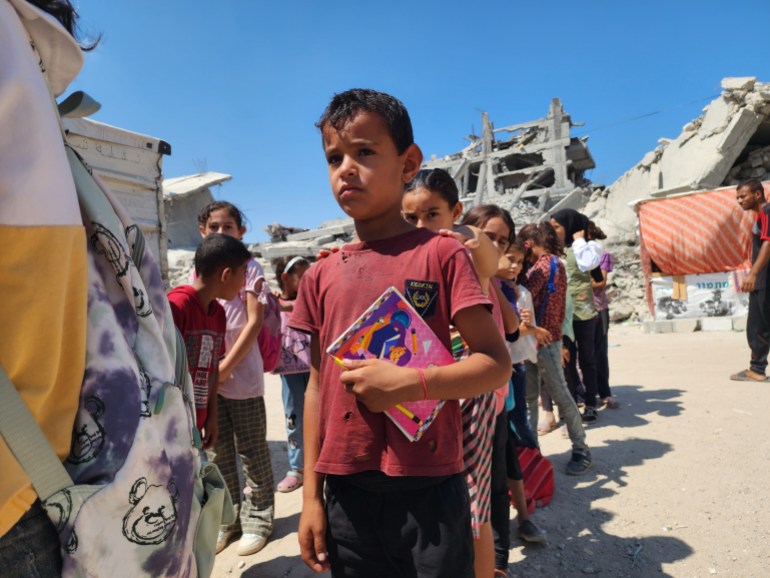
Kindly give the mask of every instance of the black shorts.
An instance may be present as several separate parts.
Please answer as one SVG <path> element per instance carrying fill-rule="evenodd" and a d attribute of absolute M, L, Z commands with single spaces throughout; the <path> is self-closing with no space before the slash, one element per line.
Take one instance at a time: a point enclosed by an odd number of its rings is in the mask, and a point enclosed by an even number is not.
<path fill-rule="evenodd" d="M 518 458 L 516 436 L 513 432 L 509 430 L 506 442 L 505 452 L 506 458 L 506 466 L 507 478 L 515 480 L 522 480 L 523 476 Z M 507 414 L 506 424 L 508 428 L 510 428 L 509 421 L 512 420 L 512 411 Z"/>
<path fill-rule="evenodd" d="M 333 577 L 388 578 L 474 578 L 474 555 L 467 485 L 460 473 L 428 487 L 399 491 L 372 491 L 348 483 L 345 476 L 326 476 L 325 503 L 327 522 L 326 541 Z"/>

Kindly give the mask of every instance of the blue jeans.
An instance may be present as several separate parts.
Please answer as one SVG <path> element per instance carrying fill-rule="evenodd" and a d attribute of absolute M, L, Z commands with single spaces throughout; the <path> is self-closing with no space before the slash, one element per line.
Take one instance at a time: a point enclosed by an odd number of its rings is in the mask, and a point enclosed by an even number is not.
<path fill-rule="evenodd" d="M 518 363 L 513 365 L 512 382 L 515 402 L 514 407 L 508 414 L 509 420 L 513 425 L 518 439 L 516 445 L 531 448 L 538 448 L 539 444 L 530 427 L 528 416 L 528 409 L 526 399 L 526 367 L 524 363 Z"/>
<path fill-rule="evenodd" d="M 561 417 L 565 421 L 574 451 L 583 452 L 588 449 L 581 417 L 576 403 L 568 389 L 561 362 L 561 340 L 539 348 L 537 365 L 527 362 L 526 379 L 526 397 L 530 415 L 530 426 L 534 432 L 537 428 L 538 418 L 538 400 L 541 380 L 546 391 L 557 406 Z"/>
<path fill-rule="evenodd" d="M 286 421 L 286 429 L 288 441 L 288 458 L 290 470 L 295 471 L 300 471 L 304 470 L 303 453 L 303 416 L 305 392 L 309 379 L 309 372 L 295 374 L 281 375 L 282 385 L 282 395 Z"/>
<path fill-rule="evenodd" d="M 55 528 L 39 501 L 36 501 L 29 510 L 0 540 L 0 572 L 4 578 L 55 578 L 61 576 L 62 562 L 59 538 Z"/>

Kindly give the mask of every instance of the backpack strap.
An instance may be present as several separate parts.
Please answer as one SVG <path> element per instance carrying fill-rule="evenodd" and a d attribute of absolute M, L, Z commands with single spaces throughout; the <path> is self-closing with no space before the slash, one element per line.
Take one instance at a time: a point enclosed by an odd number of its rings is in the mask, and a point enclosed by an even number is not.
<path fill-rule="evenodd" d="M 557 257 L 552 255 L 550 261 L 549 279 L 546 285 L 546 294 L 537 314 L 536 320 L 539 325 L 545 312 L 546 306 L 548 302 L 550 295 L 555 292 L 556 288 L 554 283 L 557 266 L 556 261 Z"/>
<path fill-rule="evenodd" d="M 19 463 L 30 478 L 35 491 L 43 501 L 62 489 L 74 485 L 72 480 L 8 376 L 4 369 L 0 365 L 0 432 Z"/>
<path fill-rule="evenodd" d="M 138 225 L 132 225 L 127 228 L 126 233 L 128 243 L 131 249 L 131 257 L 138 271 L 141 271 L 141 266 L 145 250 L 145 246 L 146 244 L 144 235 Z"/>

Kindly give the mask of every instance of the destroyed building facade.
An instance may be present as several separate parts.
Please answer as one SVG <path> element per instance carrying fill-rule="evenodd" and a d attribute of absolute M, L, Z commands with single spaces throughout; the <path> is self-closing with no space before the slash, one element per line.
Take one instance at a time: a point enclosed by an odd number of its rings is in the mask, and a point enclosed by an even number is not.
<path fill-rule="evenodd" d="M 545 118 L 519 124 L 495 128 L 487 113 L 482 113 L 482 133 L 480 137 L 469 135 L 470 143 L 459 152 L 439 158 L 434 157 L 423 164 L 426 169 L 441 168 L 447 170 L 457 183 L 465 211 L 480 204 L 492 203 L 509 210 L 517 222 L 530 222 L 540 219 L 546 214 L 562 208 L 582 206 L 594 190 L 585 173 L 596 166 L 586 144 L 587 138 L 571 137 L 571 126 L 577 126 L 565 112 L 559 98 L 554 98 Z"/>
<path fill-rule="evenodd" d="M 637 216 L 631 205 L 643 199 L 664 197 L 686 192 L 714 189 L 737 184 L 741 179 L 753 177 L 765 180 L 770 174 L 770 83 L 760 83 L 755 77 L 723 78 L 721 95 L 703 109 L 703 114 L 685 125 L 677 138 L 660 138 L 656 148 L 645 155 L 642 160 L 605 189 L 594 192 L 584 211 L 602 227 L 612 238 L 631 244 L 637 243 Z"/>
<path fill-rule="evenodd" d="M 595 189 L 584 173 L 596 166 L 586 144 L 586 138 L 571 137 L 570 128 L 576 126 L 565 112 L 559 99 L 553 99 L 546 118 L 495 129 L 487 113 L 482 113 L 482 133 L 480 137 L 471 134 L 469 144 L 459 152 L 438 158 L 434 157 L 422 164 L 425 169 L 441 168 L 447 170 L 456 182 L 465 211 L 480 204 L 493 203 L 510 210 L 517 223 L 533 222 L 560 208 L 580 208 Z M 354 232 L 353 220 L 344 218 L 324 223 L 316 230 L 299 230 L 277 224 L 270 225 L 265 230 L 271 237 L 271 242 L 260 244 L 257 250 L 267 261 L 287 255 L 315 256 L 322 248 L 349 241 Z"/>
<path fill-rule="evenodd" d="M 700 285 L 719 284 L 721 290 L 732 287 L 736 303 L 741 299 L 735 281 L 727 271 L 713 271 L 721 274 L 720 278 L 711 279 L 672 277 L 671 271 L 641 274 L 638 207 L 654 204 L 655 200 L 675 200 L 690 193 L 721 194 L 726 200 L 725 209 L 741 212 L 734 202 L 734 191 L 722 190 L 723 187 L 733 187 L 746 178 L 770 179 L 770 83 L 761 83 L 754 77 L 722 79 L 722 93 L 703 109 L 703 114 L 685 125 L 677 138 L 660 138 L 656 148 L 645 155 L 638 163 L 605 189 L 595 191 L 583 211 L 605 230 L 613 254 L 634 255 L 614 270 L 613 284 L 620 288 L 608 286 L 614 320 L 621 320 L 634 312 L 644 317 L 651 315 L 644 294 L 655 303 L 662 301 L 654 295 L 655 284 L 667 284 L 672 299 L 678 300 L 693 292 L 685 289 L 689 284 Z M 725 227 L 713 239 L 724 246 L 738 247 L 742 230 Z M 676 216 L 678 223 L 695 227 L 686 213 Z M 677 234 L 677 226 L 660 226 L 669 237 Z M 702 321 L 689 326 L 705 328 L 708 324 Z M 712 272 L 705 263 L 702 276 Z M 727 329 L 730 325 L 728 319 L 723 325 Z M 710 317 L 708 310 L 701 317 Z M 685 240 L 680 247 L 687 247 Z"/>

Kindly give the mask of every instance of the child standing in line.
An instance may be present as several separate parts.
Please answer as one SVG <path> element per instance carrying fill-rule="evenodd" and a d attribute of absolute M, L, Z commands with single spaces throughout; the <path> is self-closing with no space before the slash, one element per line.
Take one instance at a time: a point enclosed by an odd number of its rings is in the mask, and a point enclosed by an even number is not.
<path fill-rule="evenodd" d="M 530 429 L 526 413 L 525 380 L 525 361 L 537 362 L 537 343 L 547 344 L 551 337 L 549 332 L 543 328 L 534 325 L 534 313 L 531 295 L 527 289 L 518 285 L 516 281 L 524 275 L 524 265 L 528 258 L 529 249 L 517 237 L 505 253 L 511 265 L 497 272 L 506 298 L 522 320 L 519 326 L 518 336 L 506 336 L 513 366 L 513 373 L 510 385 L 513 405 L 505 414 L 506 437 L 504 451 L 508 487 L 517 516 L 519 538 L 529 542 L 546 543 L 545 534 L 531 521 L 526 499 L 522 472 L 518 457 L 517 447 L 520 441 L 524 447 L 538 448 L 537 443 Z M 507 560 L 510 541 L 508 534 L 496 535 L 496 560 L 500 569 L 499 561 L 503 559 Z M 510 431 L 511 423 L 515 427 L 515 431 Z"/>
<path fill-rule="evenodd" d="M 510 359 L 465 249 L 455 241 L 412 226 L 401 216 L 402 191 L 419 170 L 423 155 L 413 140 L 412 125 L 404 105 L 392 96 L 371 90 L 353 89 L 334 96 L 317 124 L 321 131 L 331 187 L 338 205 L 354 219 L 357 240 L 312 266 L 303 277 L 289 326 L 311 334 L 311 373 L 305 399 L 304 432 L 305 469 L 299 539 L 303 561 L 316 572 L 332 569 L 332 575 L 383 578 L 474 577 L 474 569 L 468 493 L 463 476 L 461 417 L 457 399 L 479 395 L 508 380 Z M 449 325 L 454 323 L 472 351 L 469 357 L 451 365 L 421 369 L 401 367 L 381 359 L 346 360 L 343 371 L 323 351 L 391 285 L 402 291 L 447 349 L 451 350 Z M 442 398 L 447 401 L 419 442 L 410 442 L 382 412 L 400 402 Z"/>
<path fill-rule="evenodd" d="M 490 205 L 474 208 L 470 217 L 466 216 L 458 228 L 454 223 L 462 212 L 457 186 L 449 174 L 441 169 L 421 171 L 407 188 L 402 203 L 402 211 L 407 221 L 432 230 L 449 232 L 468 247 L 483 287 L 487 287 L 493 306 L 493 311 L 502 335 L 503 320 L 498 290 L 490 281 L 491 275 L 497 271 L 503 248 L 507 247 L 513 227 L 513 221 L 498 208 Z M 492 476 L 493 444 L 496 423 L 495 416 L 501 413 L 507 391 L 507 383 L 496 391 L 461 400 L 465 475 L 471 500 L 472 527 L 474 532 L 475 570 L 477 576 L 491 576 L 495 571 L 495 556 L 493 532 L 491 522 L 491 494 L 503 486 L 505 515 L 504 526 L 508 527 L 508 499 L 504 472 L 498 472 L 502 483 L 495 486 Z M 515 331 L 518 321 L 508 307 L 510 314 L 511 332 Z M 507 549 L 502 567 L 507 568 Z"/>
<path fill-rule="evenodd" d="M 282 343 L 279 363 L 274 372 L 280 374 L 282 383 L 282 396 L 285 413 L 288 448 L 289 471 L 276 488 L 280 492 L 289 493 L 302 486 L 304 468 L 303 463 L 303 417 L 305 392 L 310 374 L 310 340 L 308 335 L 290 328 L 288 323 L 297 295 L 300 280 L 310 266 L 310 262 L 302 256 L 286 256 L 276 260 L 273 266 L 280 291 Z"/>
<path fill-rule="evenodd" d="M 264 377 L 262 357 L 256 340 L 263 323 L 264 303 L 259 296 L 267 289 L 262 268 L 251 256 L 247 263 L 245 282 L 238 293 L 231 298 L 220 302 L 226 312 L 227 324 L 226 343 L 228 352 L 219 365 L 218 416 L 219 436 L 214 448 L 213 461 L 220 469 L 232 498 L 235 512 L 235 523 L 220 528 L 216 548 L 217 553 L 225 548 L 231 538 L 242 532 L 237 551 L 240 556 L 254 554 L 263 548 L 273 531 L 274 501 L 272 468 L 266 438 L 266 417 L 264 399 Z M 221 233 L 241 240 L 246 230 L 240 210 L 229 202 L 217 201 L 206 206 L 198 216 L 200 233 L 205 238 L 215 233 Z M 245 489 L 240 489 L 236 453 L 240 456 Z"/>
<path fill-rule="evenodd" d="M 531 256 L 530 243 L 522 241 L 520 235 L 515 238 L 506 255 L 510 263 L 509 268 L 501 272 L 502 288 L 508 300 L 517 311 L 522 320 L 520 326 L 518 339 L 508 343 L 513 363 L 513 373 L 512 380 L 514 396 L 514 407 L 509 414 L 509 421 L 515 425 L 518 440 L 515 445 L 531 448 L 538 448 L 539 444 L 530 427 L 527 411 L 525 389 L 525 362 L 537 363 L 537 345 L 546 345 L 552 341 L 550 333 L 544 328 L 535 325 L 535 316 L 531 293 L 521 283 L 525 279 Z"/>
<path fill-rule="evenodd" d="M 571 458 L 566 467 L 567 475 L 582 475 L 592 466 L 591 454 L 585 440 L 585 433 L 578 408 L 567 387 L 562 366 L 562 323 L 564 319 L 565 301 L 567 286 L 565 269 L 558 257 L 560 246 L 553 227 L 546 222 L 524 226 L 519 234 L 523 242 L 530 242 L 533 262 L 523 284 L 532 295 L 537 324 L 550 331 L 552 342 L 538 348 L 537 364 L 527 363 L 526 376 L 526 394 L 532 430 L 536 429 L 538 421 L 538 400 L 541 380 L 554 403 L 558 406 L 560 415 L 565 421 L 573 449 Z"/>
<path fill-rule="evenodd" d="M 489 525 L 491 532 L 495 576 L 507 576 L 510 541 L 510 481 L 521 499 L 518 504 L 523 504 L 523 515 L 519 518 L 520 532 L 536 541 L 540 541 L 544 538 L 529 520 L 520 466 L 515 452 L 509 457 L 506 452 L 509 438 L 508 416 L 506 409 L 506 399 L 510 391 L 510 383 L 506 383 L 496 391 L 495 404 L 490 412 L 475 412 L 479 407 L 471 407 L 469 413 L 464 408 L 464 432 L 474 435 L 474 429 L 481 430 L 478 422 L 487 418 L 491 424 L 490 465 L 486 480 L 476 480 L 481 484 L 489 485 Z M 460 223 L 478 227 L 494 244 L 498 252 L 498 274 L 501 269 L 506 270 L 511 266 L 505 254 L 515 238 L 515 225 L 509 213 L 495 205 L 479 205 L 466 213 Z M 503 293 L 500 279 L 496 277 L 490 280 L 490 294 L 494 305 L 501 313 L 504 322 L 500 328 L 504 336 L 515 339 L 520 327 L 519 318 Z"/>
<path fill-rule="evenodd" d="M 594 303 L 591 272 L 598 267 L 603 250 L 599 244 L 586 238 L 588 218 L 574 209 L 564 209 L 553 213 L 550 221 L 563 250 L 567 279 L 567 290 L 571 295 L 573 303 L 573 327 L 575 351 L 570 351 L 570 370 L 575 376 L 577 372 L 578 357 L 585 391 L 584 397 L 585 405 L 582 417 L 583 422 L 590 423 L 597 421 L 597 371 L 595 345 L 600 322 Z"/>
<path fill-rule="evenodd" d="M 595 347 L 597 363 L 597 387 L 600 400 L 600 407 L 614 409 L 620 407 L 617 399 L 612 395 L 609 382 L 608 336 L 609 322 L 609 305 L 606 290 L 608 275 L 613 270 L 614 264 L 611 252 L 605 251 L 601 258 L 598 269 L 601 276 L 600 280 L 592 276 L 591 283 L 593 291 L 595 307 L 599 315 L 601 325 L 596 335 L 596 342 Z M 587 233 L 589 240 L 597 241 L 607 239 L 606 235 L 593 221 L 589 221 Z"/>
<path fill-rule="evenodd" d="M 175 325 L 179 330 L 186 345 L 189 370 L 193 381 L 196 411 L 196 426 L 202 433 L 203 448 L 209 448 L 217 442 L 218 420 L 217 385 L 220 360 L 225 354 L 226 313 L 216 299 L 230 299 L 237 295 L 243 285 L 245 271 L 250 254 L 240 241 L 217 233 L 206 239 L 198 247 L 195 254 L 195 278 L 191 285 L 178 286 L 167 293 Z"/>

